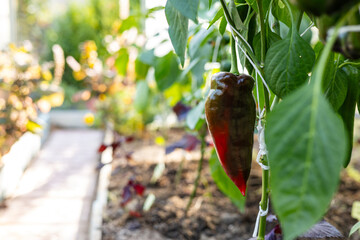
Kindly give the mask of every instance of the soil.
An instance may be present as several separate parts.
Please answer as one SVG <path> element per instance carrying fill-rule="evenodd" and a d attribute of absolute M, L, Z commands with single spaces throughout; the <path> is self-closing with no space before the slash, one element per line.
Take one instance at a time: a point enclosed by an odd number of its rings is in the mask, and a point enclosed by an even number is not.
<path fill-rule="evenodd" d="M 261 196 L 261 168 L 254 162 L 248 185 L 248 193 L 244 212 L 240 212 L 223 193 L 219 191 L 211 176 L 208 164 L 208 155 L 204 163 L 201 178 L 197 193 L 187 214 L 184 210 L 189 200 L 196 174 L 200 154 L 198 150 L 188 153 L 179 149 L 164 158 L 164 147 L 158 146 L 152 142 L 153 136 L 149 136 L 140 141 L 135 141 L 125 145 L 115 153 L 115 157 L 112 163 L 113 168 L 109 188 L 109 201 L 104 214 L 102 230 L 104 240 L 120 240 L 124 239 L 153 240 L 173 239 L 206 240 L 250 239 L 252 234 L 258 210 L 259 203 Z M 353 202 L 360 199 L 360 179 L 357 174 L 360 169 L 360 157 L 352 166 L 351 171 L 344 170 L 341 175 L 341 180 L 338 193 L 336 194 L 324 219 L 337 228 L 344 236 L 348 236 L 350 229 L 358 221 L 350 216 Z M 123 190 L 130 178 L 147 187 L 144 196 L 136 196 L 123 207 L 121 206 Z M 157 163 L 165 161 L 166 166 L 162 176 L 154 184 L 150 181 Z M 154 194 L 156 199 L 148 212 L 142 210 L 143 204 L 148 194 Z M 172 130 L 169 134 L 169 143 L 179 140 L 185 132 L 181 130 Z M 176 177 L 185 155 L 180 181 L 176 184 Z M 355 233 L 350 239 L 356 240 L 360 239 L 359 233 Z M 269 224 L 268 231 L 272 228 Z M 130 159 L 128 153 L 132 153 Z"/>

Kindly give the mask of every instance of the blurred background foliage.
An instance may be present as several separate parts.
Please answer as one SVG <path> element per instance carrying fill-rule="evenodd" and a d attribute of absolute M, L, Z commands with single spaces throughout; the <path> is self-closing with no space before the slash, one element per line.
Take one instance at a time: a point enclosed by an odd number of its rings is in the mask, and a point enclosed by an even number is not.
<path fill-rule="evenodd" d="M 104 127 L 109 123 L 120 135 L 142 135 L 146 129 L 158 130 L 166 143 L 169 128 L 173 126 L 182 127 L 204 142 L 206 124 L 204 118 L 204 98 L 209 90 L 209 82 L 212 74 L 221 70 L 229 71 L 230 67 L 229 42 L 229 35 L 224 28 L 219 32 L 215 26 L 209 26 L 209 19 L 213 18 L 220 8 L 219 2 L 214 0 L 210 9 L 208 0 L 199 0 L 198 18 L 199 24 L 189 23 L 189 33 L 186 39 L 187 46 L 183 65 L 175 53 L 169 38 L 167 20 L 163 11 L 166 1 L 128 0 L 129 7 L 120 4 L 123 0 L 81 0 L 77 1 L 31 0 L 18 0 L 18 41 L 28 40 L 32 42 L 34 51 L 30 55 L 42 62 L 52 61 L 52 46 L 58 44 L 63 50 L 66 61 L 61 84 L 64 100 L 61 109 L 87 109 L 92 111 L 83 118 L 86 124 L 96 127 Z M 234 188 L 222 186 L 221 190 L 233 200 L 240 209 L 244 207 L 244 200 L 233 196 Z M 214 180 L 226 177 L 225 173 L 216 171 Z M 212 169 L 217 169 L 216 161 L 211 161 Z M 40 105 L 34 105 L 35 112 L 41 111 Z M 52 68 L 48 68 L 50 75 L 56 74 Z"/>

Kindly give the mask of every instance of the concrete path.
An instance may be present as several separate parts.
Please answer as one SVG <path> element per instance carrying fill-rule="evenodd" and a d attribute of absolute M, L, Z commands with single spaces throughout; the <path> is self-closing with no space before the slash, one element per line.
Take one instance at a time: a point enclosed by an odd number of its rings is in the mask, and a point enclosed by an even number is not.
<path fill-rule="evenodd" d="M 97 175 L 95 168 L 99 158 L 97 150 L 102 140 L 103 135 L 101 131 L 85 129 L 71 129 L 69 130 L 55 130 L 51 134 L 37 158 L 26 171 L 16 191 L 14 198 L 8 201 L 8 207 L 4 209 L 0 210 L 0 240 L 87 240 L 89 231 L 90 211 L 96 187 Z"/>

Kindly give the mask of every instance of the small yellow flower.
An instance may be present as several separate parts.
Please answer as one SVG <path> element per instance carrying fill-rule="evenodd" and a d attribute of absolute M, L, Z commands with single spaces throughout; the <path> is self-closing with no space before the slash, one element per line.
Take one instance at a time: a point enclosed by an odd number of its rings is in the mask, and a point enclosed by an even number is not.
<path fill-rule="evenodd" d="M 98 98 L 100 101 L 105 101 L 106 97 L 106 95 L 104 94 L 100 94 Z"/>
<path fill-rule="evenodd" d="M 80 70 L 81 71 L 75 71 L 73 72 L 73 76 L 75 79 L 75 80 L 79 81 L 83 80 L 86 76 L 85 72 Z"/>
<path fill-rule="evenodd" d="M 94 116 L 92 113 L 88 113 L 84 116 L 84 120 L 85 124 L 89 126 L 93 125 L 95 117 Z"/>
<path fill-rule="evenodd" d="M 45 81 L 49 81 L 52 80 L 52 73 L 48 70 L 42 72 L 42 77 Z"/>

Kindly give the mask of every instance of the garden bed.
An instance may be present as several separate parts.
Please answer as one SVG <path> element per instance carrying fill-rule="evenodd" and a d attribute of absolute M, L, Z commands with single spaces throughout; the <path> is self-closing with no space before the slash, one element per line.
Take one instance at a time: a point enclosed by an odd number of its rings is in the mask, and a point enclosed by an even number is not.
<path fill-rule="evenodd" d="M 252 233 L 257 214 L 261 191 L 261 170 L 255 163 L 248 184 L 248 196 L 245 211 L 241 214 L 234 205 L 218 189 L 212 179 L 209 170 L 208 161 L 204 162 L 202 175 L 197 194 L 186 217 L 184 211 L 192 190 L 199 158 L 199 152 L 193 152 L 190 159 L 184 163 L 180 182 L 175 186 L 176 174 L 179 168 L 182 154 L 181 150 L 173 152 L 166 159 L 166 168 L 163 175 L 156 184 L 151 184 L 150 180 L 157 162 L 161 160 L 164 150 L 147 139 L 128 144 L 118 151 L 114 159 L 109 188 L 109 200 L 104 215 L 102 230 L 103 240 L 137 239 L 199 239 L 204 240 L 209 239 L 213 240 L 230 239 L 249 239 Z M 357 221 L 351 217 L 352 202 L 360 199 L 360 183 L 343 171 L 339 192 L 333 200 L 325 219 L 347 236 L 351 228 Z M 136 206 L 121 208 L 123 189 L 131 178 L 142 184 L 146 187 L 145 195 L 152 193 L 157 197 L 149 212 L 140 211 L 134 213 L 129 211 L 130 207 L 137 210 Z M 175 141 L 182 137 L 183 131 L 173 131 L 168 135 L 172 136 L 169 142 Z M 146 197 L 137 197 L 136 203 L 140 209 Z M 133 152 L 131 159 L 126 159 L 125 154 Z M 359 234 L 355 233 L 351 239 L 360 239 Z M 354 166 L 359 170 L 360 163 Z"/>

